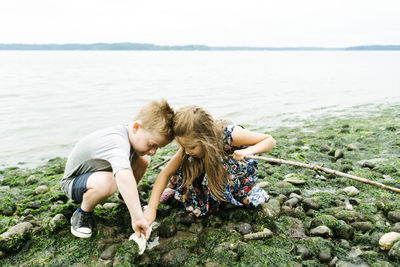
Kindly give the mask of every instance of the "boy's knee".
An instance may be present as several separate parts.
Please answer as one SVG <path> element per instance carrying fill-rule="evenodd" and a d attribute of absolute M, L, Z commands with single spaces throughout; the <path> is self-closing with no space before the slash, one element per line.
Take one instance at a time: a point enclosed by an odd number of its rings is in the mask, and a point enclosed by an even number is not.
<path fill-rule="evenodd" d="M 117 189 L 117 185 L 114 177 L 112 173 L 110 172 L 97 172 L 99 173 L 95 173 L 97 177 L 93 177 L 93 180 L 90 181 L 90 185 L 89 187 L 94 189 L 102 195 L 106 196 L 110 196 L 115 193 Z"/>

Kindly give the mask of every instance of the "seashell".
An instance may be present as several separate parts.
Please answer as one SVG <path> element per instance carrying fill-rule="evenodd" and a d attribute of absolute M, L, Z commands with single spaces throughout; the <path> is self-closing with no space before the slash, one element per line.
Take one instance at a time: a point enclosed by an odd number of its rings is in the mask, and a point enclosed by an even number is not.
<path fill-rule="evenodd" d="M 388 250 L 393 247 L 393 246 L 396 242 L 396 241 L 400 240 L 400 233 L 394 232 L 390 232 L 385 234 L 380 238 L 379 243 L 380 248 L 384 250 Z"/>

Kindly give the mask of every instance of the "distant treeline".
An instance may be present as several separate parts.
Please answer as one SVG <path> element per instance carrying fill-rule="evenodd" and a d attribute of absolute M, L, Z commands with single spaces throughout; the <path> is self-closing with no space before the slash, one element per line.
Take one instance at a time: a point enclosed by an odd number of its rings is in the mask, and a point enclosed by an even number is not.
<path fill-rule="evenodd" d="M 337 50 L 400 50 L 400 45 L 378 45 L 358 46 L 343 48 L 306 47 L 249 47 L 243 46 L 221 47 L 217 47 L 201 45 L 194 45 L 172 46 L 138 43 L 130 43 L 104 43 L 82 44 L 0 44 L 0 50 L 95 50 L 168 50 L 197 50 L 220 51 L 238 51 L 242 50 L 253 51 L 294 51 Z"/>

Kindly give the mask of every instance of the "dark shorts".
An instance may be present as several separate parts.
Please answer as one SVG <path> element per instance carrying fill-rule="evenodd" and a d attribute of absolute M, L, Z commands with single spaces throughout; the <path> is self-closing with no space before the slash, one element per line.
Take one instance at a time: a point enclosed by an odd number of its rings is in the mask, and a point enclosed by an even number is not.
<path fill-rule="evenodd" d="M 81 203 L 83 199 L 83 195 L 87 190 L 87 186 L 86 188 L 87 181 L 91 174 L 95 173 L 94 172 L 90 172 L 77 176 L 73 181 L 71 194 L 72 200 L 76 203 Z"/>

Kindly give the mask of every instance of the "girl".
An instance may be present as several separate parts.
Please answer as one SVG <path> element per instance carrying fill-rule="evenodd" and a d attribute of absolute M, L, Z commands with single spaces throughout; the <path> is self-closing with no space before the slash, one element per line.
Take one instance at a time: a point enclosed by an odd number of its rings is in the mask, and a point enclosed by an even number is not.
<path fill-rule="evenodd" d="M 158 203 L 166 201 L 168 197 L 173 195 L 184 204 L 186 210 L 193 212 L 197 216 L 202 216 L 208 213 L 216 211 L 221 202 L 226 202 L 240 206 L 256 206 L 261 203 L 267 201 L 269 197 L 263 189 L 253 186 L 258 176 L 257 161 L 245 158 L 246 156 L 269 151 L 274 147 L 276 142 L 271 135 L 252 132 L 241 127 L 229 124 L 225 121 L 215 121 L 207 111 L 197 106 L 186 106 L 177 111 L 174 119 L 173 128 L 175 139 L 179 144 L 180 148 L 159 175 L 154 185 L 149 204 L 145 212 L 145 217 L 150 224 L 155 220 Z M 165 188 L 170 177 L 171 179 L 166 190 Z"/>

